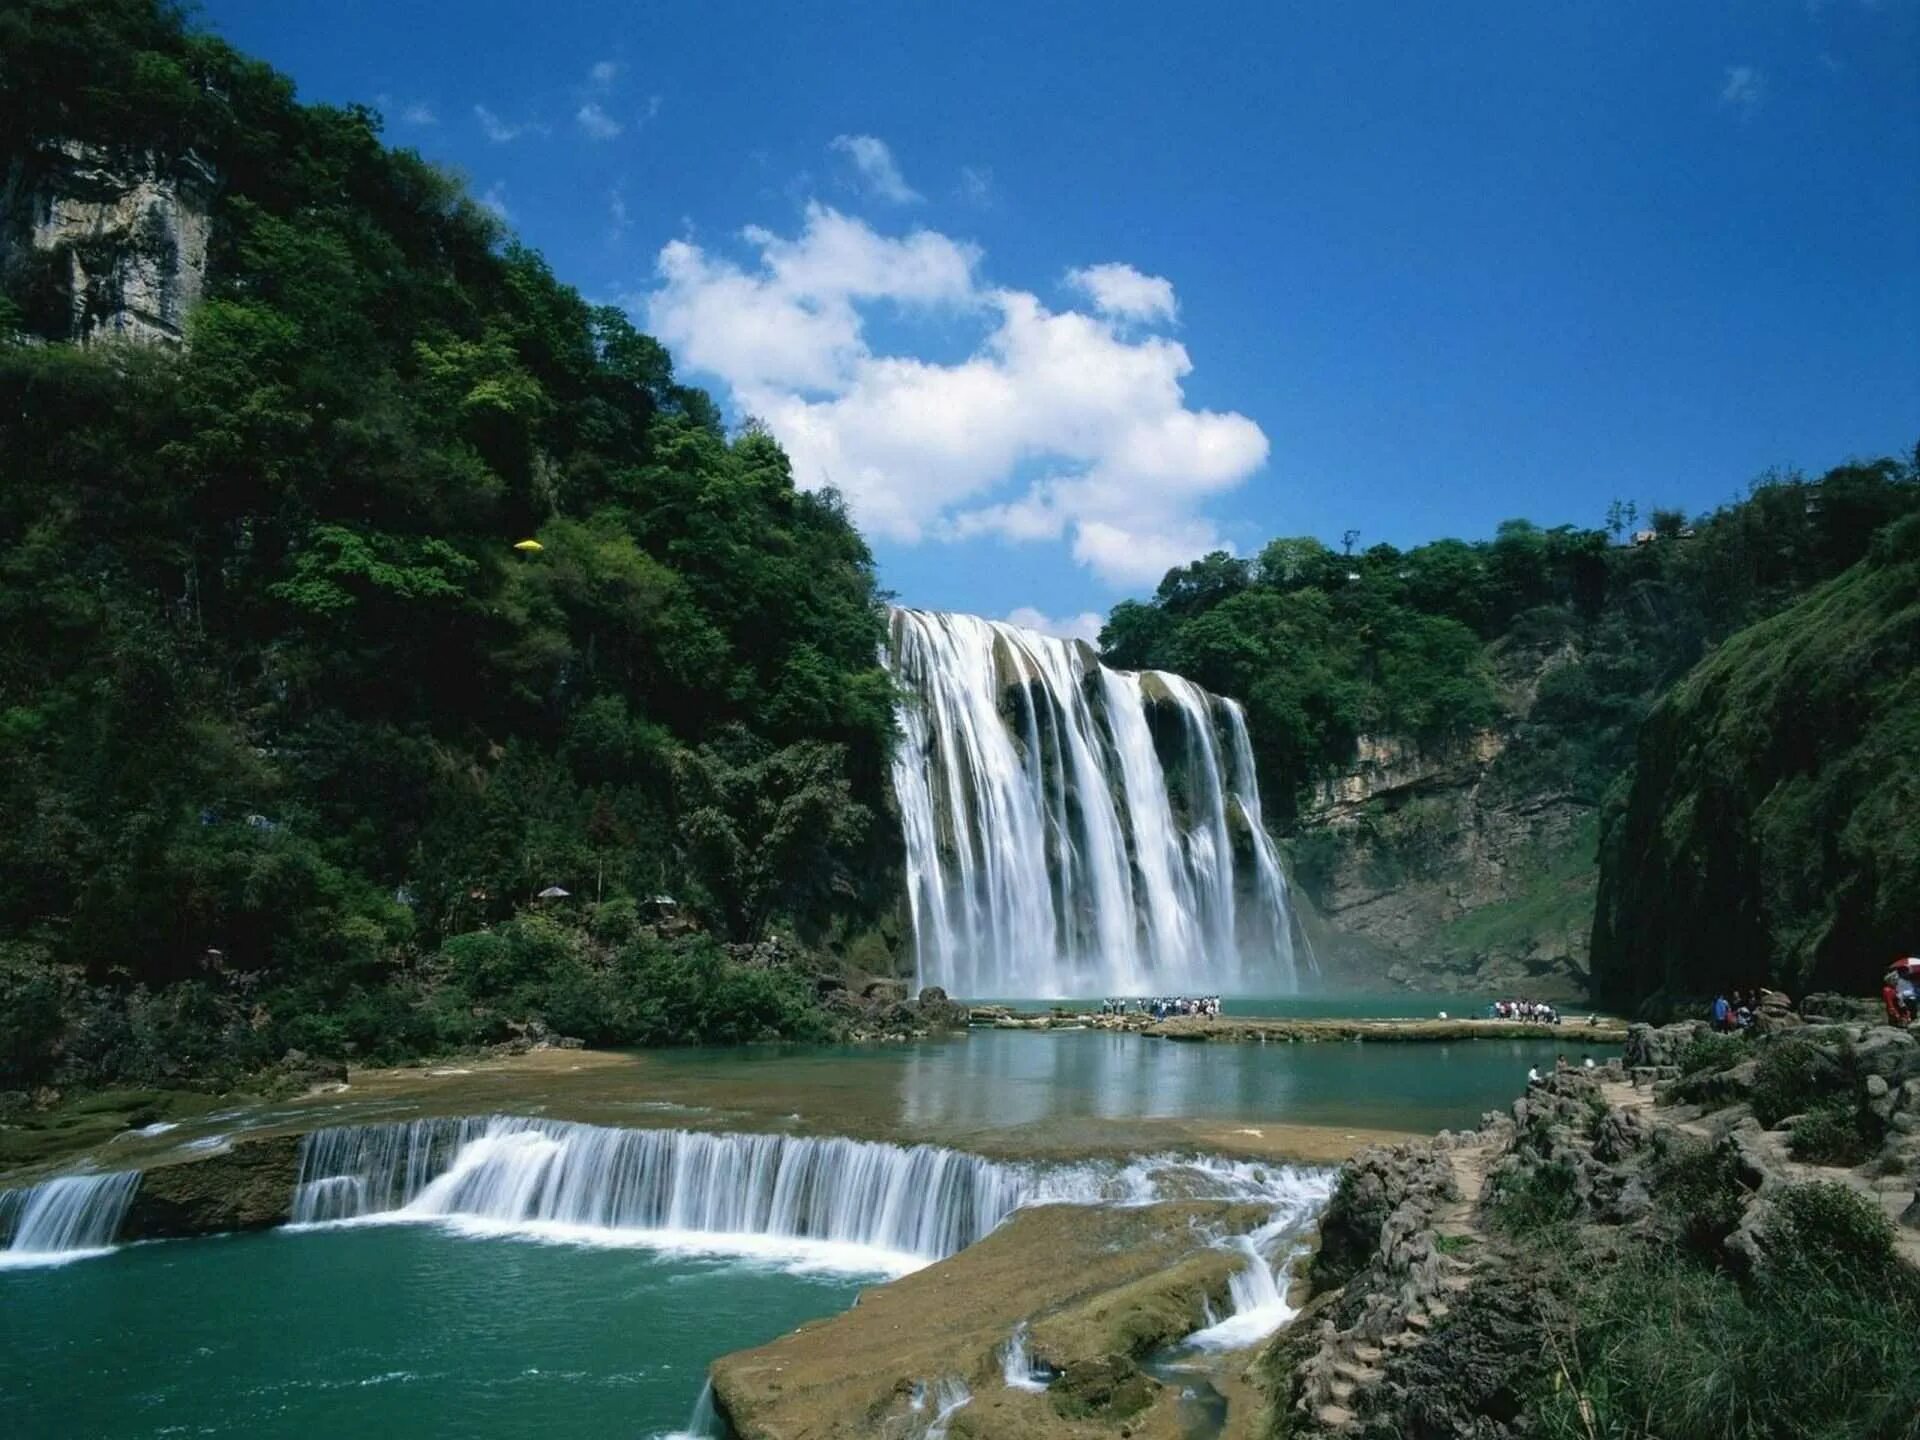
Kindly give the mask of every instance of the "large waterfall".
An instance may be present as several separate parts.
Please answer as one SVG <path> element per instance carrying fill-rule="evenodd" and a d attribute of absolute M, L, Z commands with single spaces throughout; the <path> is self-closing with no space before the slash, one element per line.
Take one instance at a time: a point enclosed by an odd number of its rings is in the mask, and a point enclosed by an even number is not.
<path fill-rule="evenodd" d="M 28 1188 L 0 1191 L 0 1235 L 8 1241 L 0 1253 L 0 1268 L 60 1263 L 105 1253 L 111 1248 L 139 1184 L 138 1170 L 58 1176 Z"/>
<path fill-rule="evenodd" d="M 414 1121 L 316 1131 L 304 1139 L 291 1216 L 294 1223 L 433 1221 L 477 1233 L 518 1233 L 572 1241 L 779 1254 L 859 1270 L 905 1271 L 954 1253 L 984 1236 L 1021 1205 L 1058 1201 L 1133 1203 L 1169 1198 L 1229 1198 L 1278 1203 L 1314 1172 L 1213 1159 L 1150 1158 L 1121 1165 L 1028 1166 L 998 1162 L 937 1146 L 767 1135 L 624 1129 L 514 1116 Z"/>
<path fill-rule="evenodd" d="M 904 695 L 892 775 L 902 820 L 919 981 L 967 997 L 1131 995 L 1174 992 L 1270 993 L 1297 985 L 1291 910 L 1284 874 L 1263 823 L 1247 725 L 1240 706 L 1167 672 L 1122 672 L 1099 664 L 1091 647 L 969 615 L 895 609 L 889 658 Z"/>

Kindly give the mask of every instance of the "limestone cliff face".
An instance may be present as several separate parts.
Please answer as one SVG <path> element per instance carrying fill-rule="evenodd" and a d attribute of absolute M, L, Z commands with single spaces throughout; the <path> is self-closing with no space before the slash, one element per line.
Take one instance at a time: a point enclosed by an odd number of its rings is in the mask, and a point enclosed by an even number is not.
<path fill-rule="evenodd" d="M 1595 872 L 1596 808 L 1555 787 L 1516 782 L 1508 758 L 1511 730 L 1502 727 L 1434 747 L 1391 736 L 1362 737 L 1350 768 L 1320 780 L 1301 814 L 1291 843 L 1296 879 L 1328 923 L 1334 966 L 1359 981 L 1383 974 L 1393 982 L 1431 990 L 1516 991 L 1549 999 L 1584 992 Z M 1523 717 L 1539 672 L 1553 657 L 1529 657 L 1506 692 L 1516 720 Z"/>
<path fill-rule="evenodd" d="M 109 337 L 150 344 L 180 344 L 188 315 L 204 292 L 212 224 L 213 173 L 192 157 L 166 161 L 151 153 L 113 151 L 76 142 L 63 142 L 11 160 L 0 195 L 0 273 L 8 293 L 20 298 L 28 329 L 46 339 L 86 342 Z"/>

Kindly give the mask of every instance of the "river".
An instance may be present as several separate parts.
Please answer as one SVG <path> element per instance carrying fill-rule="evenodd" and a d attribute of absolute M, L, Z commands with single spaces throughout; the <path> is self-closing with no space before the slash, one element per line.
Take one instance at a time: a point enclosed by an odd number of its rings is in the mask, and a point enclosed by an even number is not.
<path fill-rule="evenodd" d="M 874 1247 L 824 1247 L 669 1233 L 656 1218 L 595 1225 L 475 1224 L 524 1192 L 531 1160 L 493 1157 L 461 1195 L 414 1206 L 415 1224 L 360 1224 L 128 1246 L 71 1265 L 0 1270 L 0 1391 L 12 1434 L 29 1436 L 300 1435 L 319 1433 L 502 1436 L 533 1432 L 656 1435 L 685 1425 L 711 1359 L 848 1307 L 860 1287 L 945 1252 L 933 1241 L 907 1260 Z M 1096 1031 L 986 1032 L 906 1046 L 784 1047 L 611 1055 L 553 1051 L 515 1061 L 364 1074 L 346 1092 L 218 1116 L 104 1148 L 93 1164 L 144 1163 L 185 1145 L 213 1149 L 249 1132 L 402 1123 L 434 1115 L 536 1116 L 547 1131 L 506 1135 L 508 1141 L 634 1147 L 563 1122 L 789 1137 L 860 1136 L 899 1189 L 920 1186 L 899 1148 L 930 1143 L 959 1151 L 976 1190 L 1007 1203 L 1006 1174 L 1052 1175 L 1074 1157 L 1101 1157 L 1110 1178 L 1128 1155 L 1202 1151 L 1325 1162 L 1370 1138 L 1469 1125 L 1516 1094 L 1530 1065 L 1548 1063 L 1578 1037 L 1448 1044 L 1186 1045 Z M 733 1231 L 776 1228 L 764 1216 L 716 1224 Z M 850 1168 L 839 1150 L 807 1174 Z M 854 1197 L 876 1216 L 896 1200 Z M 1233 1170 L 1220 1193 L 1241 1194 L 1247 1183 Z M 767 1194 L 792 1183 L 768 1170 Z M 1259 1170 L 1264 1185 L 1292 1170 Z"/>

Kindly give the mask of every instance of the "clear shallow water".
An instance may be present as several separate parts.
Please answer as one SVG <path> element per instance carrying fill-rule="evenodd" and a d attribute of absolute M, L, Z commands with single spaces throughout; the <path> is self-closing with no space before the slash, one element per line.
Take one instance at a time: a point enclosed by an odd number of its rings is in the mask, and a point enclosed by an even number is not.
<path fill-rule="evenodd" d="M 72 1267 L 0 1273 L 0 1409 L 9 1437 L 301 1436 L 507 1437 L 539 1434 L 648 1437 L 684 1426 L 712 1357 L 772 1339 L 804 1321 L 846 1309 L 867 1279 L 833 1273 L 792 1273 L 778 1264 L 663 1255 L 658 1252 L 470 1239 L 426 1227 L 367 1227 L 138 1245 Z"/>

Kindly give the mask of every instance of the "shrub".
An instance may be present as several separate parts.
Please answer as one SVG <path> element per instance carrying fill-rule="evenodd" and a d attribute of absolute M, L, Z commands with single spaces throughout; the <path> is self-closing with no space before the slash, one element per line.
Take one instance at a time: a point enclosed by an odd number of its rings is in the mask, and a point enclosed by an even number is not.
<path fill-rule="evenodd" d="M 1772 1213 L 1761 1235 L 1775 1261 L 1788 1271 L 1823 1273 L 1845 1281 L 1870 1284 L 1892 1276 L 1896 1265 L 1895 1231 L 1884 1213 L 1869 1199 L 1842 1182 L 1821 1181 L 1789 1187 L 1774 1198 Z"/>
<path fill-rule="evenodd" d="M 1554 1160 L 1524 1170 L 1504 1172 L 1496 1181 L 1495 1214 L 1501 1227 L 1514 1234 L 1527 1234 L 1566 1224 L 1577 1218 L 1582 1207 L 1576 1189 L 1577 1177 L 1572 1166 L 1564 1160 Z"/>
<path fill-rule="evenodd" d="M 1736 1153 L 1731 1146 L 1682 1142 L 1678 1147 L 1668 1143 L 1654 1165 L 1653 1192 L 1675 1219 L 1677 1237 L 1684 1246 L 1708 1259 L 1719 1255 L 1726 1238 L 1739 1224 L 1750 1194 L 1740 1179 Z"/>
<path fill-rule="evenodd" d="M 1863 1163 L 1877 1147 L 1877 1140 L 1869 1134 L 1858 1107 L 1830 1101 L 1807 1111 L 1794 1125 L 1789 1138 L 1789 1149 L 1794 1158 L 1806 1163 L 1853 1166 Z"/>
<path fill-rule="evenodd" d="M 1788 1116 L 1801 1114 L 1816 1107 L 1842 1087 L 1838 1068 L 1809 1043 L 1791 1038 L 1761 1048 L 1751 1100 L 1753 1113 L 1769 1129 Z"/>
<path fill-rule="evenodd" d="M 1678 1065 L 1682 1076 L 1725 1070 L 1747 1058 L 1750 1053 L 1748 1041 L 1743 1034 L 1706 1031 L 1696 1035 L 1680 1054 Z"/>

